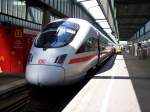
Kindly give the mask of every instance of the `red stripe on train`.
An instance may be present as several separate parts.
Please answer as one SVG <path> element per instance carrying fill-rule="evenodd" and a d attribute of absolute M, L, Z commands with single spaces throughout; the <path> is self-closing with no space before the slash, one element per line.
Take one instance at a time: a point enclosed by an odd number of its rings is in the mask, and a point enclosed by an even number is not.
<path fill-rule="evenodd" d="M 87 61 L 91 59 L 96 56 L 97 56 L 97 54 L 93 54 L 91 55 L 82 57 L 71 59 L 69 63 L 70 64 L 78 63 Z"/>

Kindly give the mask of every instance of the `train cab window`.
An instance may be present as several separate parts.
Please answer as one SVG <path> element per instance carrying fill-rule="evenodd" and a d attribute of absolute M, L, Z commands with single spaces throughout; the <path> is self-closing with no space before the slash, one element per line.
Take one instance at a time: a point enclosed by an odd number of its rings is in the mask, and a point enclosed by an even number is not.
<path fill-rule="evenodd" d="M 56 21 L 56 25 L 55 23 L 48 24 L 47 27 L 44 28 L 39 36 L 38 35 L 35 41 L 35 46 L 39 48 L 53 48 L 62 47 L 68 44 L 72 41 L 76 34 L 79 29 L 79 25 L 71 22 L 65 21 L 63 22 L 59 22 L 59 25 Z"/>
<path fill-rule="evenodd" d="M 98 39 L 93 37 L 91 37 L 87 39 L 81 46 L 77 51 L 76 53 L 82 53 L 91 51 L 95 51 L 98 50 Z"/>
<path fill-rule="evenodd" d="M 46 31 L 53 28 L 57 28 L 62 24 L 63 24 L 64 21 L 59 21 L 61 22 L 54 22 L 47 25 L 42 29 L 42 32 Z"/>

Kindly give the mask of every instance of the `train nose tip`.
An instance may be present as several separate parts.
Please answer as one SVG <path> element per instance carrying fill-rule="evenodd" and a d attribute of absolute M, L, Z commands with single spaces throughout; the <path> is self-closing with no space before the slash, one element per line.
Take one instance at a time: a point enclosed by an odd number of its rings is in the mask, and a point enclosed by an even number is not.
<path fill-rule="evenodd" d="M 26 80 L 31 84 L 39 86 L 39 85 L 42 86 L 49 86 L 58 85 L 62 85 L 64 83 L 64 79 L 65 75 L 64 72 L 64 68 L 56 66 L 39 65 L 38 65 L 27 65 L 26 72 Z"/>

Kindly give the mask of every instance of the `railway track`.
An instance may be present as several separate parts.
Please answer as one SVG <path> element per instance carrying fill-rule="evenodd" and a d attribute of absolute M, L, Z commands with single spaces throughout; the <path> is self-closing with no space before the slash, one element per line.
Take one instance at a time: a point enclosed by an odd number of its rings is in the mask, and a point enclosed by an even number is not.
<path fill-rule="evenodd" d="M 22 79 L 22 84 L 18 85 L 14 86 L 16 87 L 7 88 L 6 86 L 6 90 L 1 92 L 0 93 L 0 112 L 17 112 L 21 110 L 28 102 L 29 104 L 30 98 L 29 94 L 30 92 L 30 86 L 28 85 L 27 84 L 24 80 L 24 83 Z"/>

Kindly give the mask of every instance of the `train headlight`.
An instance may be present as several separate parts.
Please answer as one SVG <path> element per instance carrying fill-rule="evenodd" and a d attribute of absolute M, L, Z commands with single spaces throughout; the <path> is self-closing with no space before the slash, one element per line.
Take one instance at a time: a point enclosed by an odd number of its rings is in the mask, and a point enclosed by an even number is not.
<path fill-rule="evenodd" d="M 63 64 L 67 56 L 67 54 L 63 54 L 63 55 L 58 56 L 55 61 L 55 63 L 59 64 Z"/>

